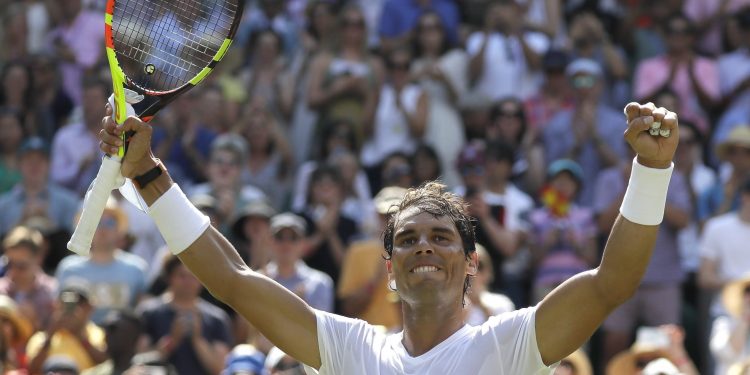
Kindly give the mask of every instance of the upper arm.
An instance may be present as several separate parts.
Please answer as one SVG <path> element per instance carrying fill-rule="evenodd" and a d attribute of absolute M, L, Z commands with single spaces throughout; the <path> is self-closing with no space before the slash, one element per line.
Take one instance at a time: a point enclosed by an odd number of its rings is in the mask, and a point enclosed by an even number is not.
<path fill-rule="evenodd" d="M 267 277 L 251 270 L 244 263 L 230 243 L 213 228 L 210 228 L 185 251 L 180 254 L 180 259 L 201 281 L 211 292 L 234 309 L 274 344 L 286 353 L 311 367 L 318 368 L 321 364 L 317 335 L 317 323 L 314 310 L 300 298 L 279 284 Z"/>

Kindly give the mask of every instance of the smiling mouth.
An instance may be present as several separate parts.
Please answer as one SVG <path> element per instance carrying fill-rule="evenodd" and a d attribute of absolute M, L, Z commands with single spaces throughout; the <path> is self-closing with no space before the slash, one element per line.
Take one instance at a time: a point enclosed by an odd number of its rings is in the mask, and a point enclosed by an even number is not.
<path fill-rule="evenodd" d="M 439 267 L 433 266 L 419 266 L 414 268 L 411 272 L 412 273 L 420 273 L 435 272 L 440 271 Z"/>

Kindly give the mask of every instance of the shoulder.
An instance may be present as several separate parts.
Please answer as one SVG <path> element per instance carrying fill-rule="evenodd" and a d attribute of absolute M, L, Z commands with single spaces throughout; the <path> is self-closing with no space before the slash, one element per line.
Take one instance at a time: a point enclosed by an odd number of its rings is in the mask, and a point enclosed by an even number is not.
<path fill-rule="evenodd" d="M 534 202 L 532 198 L 527 194 L 518 188 L 514 184 L 510 184 L 508 188 L 508 197 L 510 201 L 514 202 L 517 206 L 522 208 L 527 209 L 533 208 Z"/>
<path fill-rule="evenodd" d="M 138 304 L 136 310 L 139 314 L 145 318 L 151 318 L 155 315 L 169 310 L 168 306 L 164 303 L 160 296 L 152 297 L 145 300 Z"/>
<path fill-rule="evenodd" d="M 136 269 L 139 271 L 145 271 L 148 267 L 147 262 L 140 257 L 136 255 L 129 253 L 125 251 L 117 251 L 116 257 L 120 264 L 125 267 L 130 268 Z"/>
<path fill-rule="evenodd" d="M 73 254 L 75 255 L 70 255 L 64 258 L 60 263 L 57 268 L 58 272 L 63 272 L 68 271 L 71 269 L 79 267 L 85 264 L 88 258 L 83 256 Z"/>
<path fill-rule="evenodd" d="M 713 232 L 722 232 L 724 231 L 733 232 L 736 226 L 740 224 L 737 218 L 736 213 L 731 212 L 710 219 L 706 222 L 704 232 L 707 235 Z"/>

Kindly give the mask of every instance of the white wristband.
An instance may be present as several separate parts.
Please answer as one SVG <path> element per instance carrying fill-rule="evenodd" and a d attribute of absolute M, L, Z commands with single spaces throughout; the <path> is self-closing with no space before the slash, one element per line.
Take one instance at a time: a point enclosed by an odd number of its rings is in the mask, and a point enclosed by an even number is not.
<path fill-rule="evenodd" d="M 637 158 L 633 160 L 632 169 L 627 189 L 620 210 L 621 215 L 633 223 L 644 225 L 659 225 L 663 220 L 668 188 L 674 166 L 674 162 L 668 169 L 659 169 L 646 167 L 638 163 Z"/>
<path fill-rule="evenodd" d="M 157 226 L 171 252 L 176 255 L 182 252 L 200 237 L 206 230 L 210 224 L 209 218 L 197 209 L 188 199 L 177 184 L 173 184 L 170 189 L 161 196 L 149 207 L 148 212 Z"/>

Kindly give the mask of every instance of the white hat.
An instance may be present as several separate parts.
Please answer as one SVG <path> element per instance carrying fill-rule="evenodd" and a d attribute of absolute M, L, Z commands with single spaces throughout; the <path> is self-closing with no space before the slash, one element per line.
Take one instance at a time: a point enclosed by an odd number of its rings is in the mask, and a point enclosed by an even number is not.
<path fill-rule="evenodd" d="M 597 61 L 590 59 L 584 58 L 580 58 L 575 60 L 568 65 L 566 69 L 566 75 L 571 77 L 577 74 L 586 74 L 591 75 L 597 77 L 601 77 L 603 73 L 601 66 Z"/>

